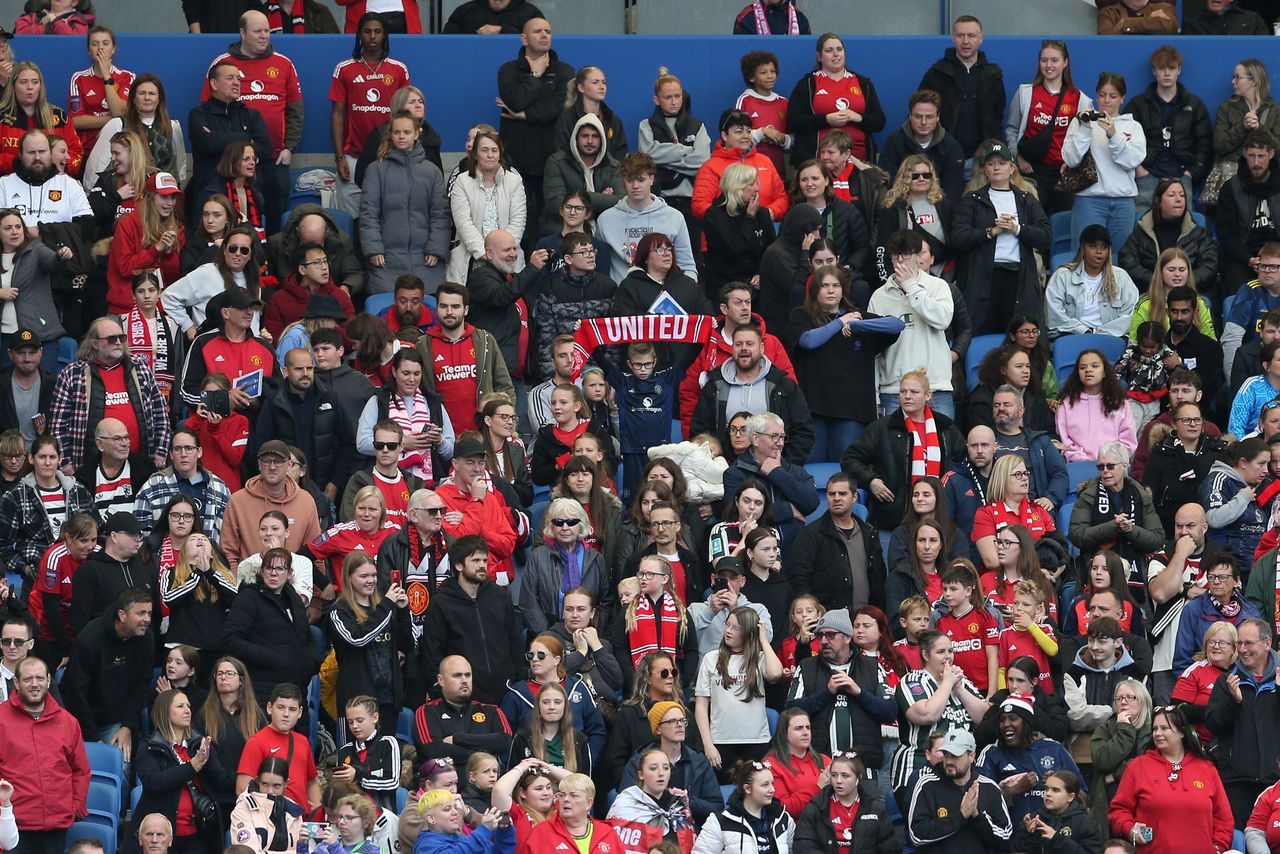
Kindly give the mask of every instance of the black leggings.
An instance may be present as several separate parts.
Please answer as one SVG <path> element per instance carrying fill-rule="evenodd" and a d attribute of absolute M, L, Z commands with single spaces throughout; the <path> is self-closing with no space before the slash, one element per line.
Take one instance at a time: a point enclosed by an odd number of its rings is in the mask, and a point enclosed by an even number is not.
<path fill-rule="evenodd" d="M 770 747 L 770 741 L 758 743 L 734 744 L 720 744 L 714 745 L 721 756 L 721 768 L 716 772 L 718 781 L 723 785 L 730 784 L 734 766 L 740 761 L 758 761 L 762 759 Z"/>

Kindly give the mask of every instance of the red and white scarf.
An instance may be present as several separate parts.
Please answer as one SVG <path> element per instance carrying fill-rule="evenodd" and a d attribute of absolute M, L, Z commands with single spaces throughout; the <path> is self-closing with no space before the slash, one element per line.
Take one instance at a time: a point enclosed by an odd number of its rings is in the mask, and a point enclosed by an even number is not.
<path fill-rule="evenodd" d="M 755 0 L 753 8 L 756 24 L 757 35 L 770 35 L 771 31 L 767 21 L 763 3 L 759 0 Z M 788 12 L 788 29 L 786 35 L 799 35 L 800 31 L 797 13 L 793 3 L 788 3 L 786 7 Z"/>
<path fill-rule="evenodd" d="M 304 4 L 303 0 L 294 0 L 289 11 L 285 11 L 285 3 L 272 0 L 266 6 L 266 13 L 269 23 L 270 33 L 305 33 L 305 25 Z"/>
<path fill-rule="evenodd" d="M 601 346 L 647 341 L 661 341 L 667 343 L 706 344 L 715 332 L 715 318 L 708 315 L 649 314 L 580 320 L 574 334 L 574 361 L 571 375 L 575 382 L 596 349 Z"/>
<path fill-rule="evenodd" d="M 677 653 L 679 644 L 680 614 L 675 599 L 670 592 L 663 592 L 660 616 L 654 613 L 652 602 L 649 597 L 643 594 L 638 595 L 635 616 L 636 628 L 627 632 L 633 663 L 637 664 L 648 653 L 662 651 L 673 656 Z"/>
<path fill-rule="evenodd" d="M 169 400 L 172 388 L 176 378 L 173 367 L 170 363 L 170 344 L 168 331 L 164 316 L 158 305 L 156 309 L 155 320 L 156 333 L 153 344 L 151 329 L 145 318 L 141 314 L 136 306 L 125 316 L 124 326 L 129 342 L 130 352 L 142 356 L 152 368 L 157 385 L 165 400 Z"/>
<path fill-rule="evenodd" d="M 924 410 L 923 430 L 920 423 L 904 415 L 904 421 L 913 438 L 911 454 L 911 484 L 925 476 L 940 477 L 942 473 L 941 466 L 942 458 L 939 438 L 932 410 L 927 405 Z"/>
<path fill-rule="evenodd" d="M 406 435 L 415 435 L 423 433 L 431 424 L 430 414 L 427 402 L 423 394 L 415 391 L 413 415 L 408 413 L 401 395 L 397 393 L 390 394 L 388 409 L 388 418 L 400 425 Z M 419 477 L 426 483 L 433 482 L 431 449 L 427 448 L 420 450 L 402 450 L 398 464 L 401 469 Z"/>
<path fill-rule="evenodd" d="M 1004 501 L 998 501 L 991 504 L 994 526 L 996 531 L 1000 531 L 1014 524 L 1020 524 L 1028 528 L 1034 539 L 1038 540 L 1050 530 L 1044 523 L 1044 515 L 1039 512 L 1042 508 L 1024 497 L 1016 511 L 1010 511 Z"/>

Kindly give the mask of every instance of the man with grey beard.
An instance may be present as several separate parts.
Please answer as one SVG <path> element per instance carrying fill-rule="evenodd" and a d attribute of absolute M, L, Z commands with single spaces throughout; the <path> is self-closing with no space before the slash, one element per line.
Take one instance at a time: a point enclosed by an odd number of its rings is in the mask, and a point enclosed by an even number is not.
<path fill-rule="evenodd" d="M 498 343 L 512 380 L 522 380 L 525 376 L 524 354 L 518 353 L 523 320 L 517 303 L 538 280 L 549 254 L 545 249 L 531 252 L 528 265 L 519 270 L 520 251 L 518 241 L 507 231 L 497 229 L 485 235 L 485 258 L 473 262 L 467 280 L 470 310 L 468 318 L 473 325 L 492 334 Z"/>

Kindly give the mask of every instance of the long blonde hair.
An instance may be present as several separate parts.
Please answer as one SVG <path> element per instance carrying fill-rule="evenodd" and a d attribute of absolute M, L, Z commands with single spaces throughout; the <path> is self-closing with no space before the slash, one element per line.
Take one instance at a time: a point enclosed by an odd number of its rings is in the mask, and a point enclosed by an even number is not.
<path fill-rule="evenodd" d="M 177 233 L 183 230 L 179 213 L 179 207 L 176 202 L 168 217 L 161 217 L 156 208 L 154 202 L 159 197 L 157 193 L 148 192 L 143 195 L 138 206 L 139 217 L 143 230 L 143 246 L 155 246 L 159 244 L 162 236 L 165 232 L 171 230 Z"/>
<path fill-rule="evenodd" d="M 673 585 L 673 572 L 670 562 L 661 556 L 656 554 L 643 556 L 638 564 L 641 568 L 646 561 L 659 563 L 665 571 L 667 580 L 664 584 L 664 593 L 669 595 L 674 602 L 678 617 L 678 641 L 683 642 L 685 637 L 687 624 L 687 610 L 679 595 L 675 593 Z M 640 599 L 645 594 L 639 593 L 628 606 L 625 617 L 625 623 L 628 631 L 634 631 L 637 627 L 636 612 Z"/>
<path fill-rule="evenodd" d="M 742 193 L 758 180 L 758 173 L 754 167 L 744 163 L 732 163 L 725 170 L 721 177 L 720 184 L 720 193 L 724 197 L 726 210 L 729 214 L 735 216 L 745 209 L 742 199 Z"/>
<path fill-rule="evenodd" d="M 935 205 L 943 199 L 944 194 L 938 178 L 937 171 L 932 162 L 927 156 L 919 154 L 913 154 L 904 159 L 899 168 L 893 182 L 892 186 L 886 194 L 883 207 L 888 208 L 899 200 L 910 200 L 911 171 L 917 166 L 923 165 L 928 166 L 932 175 L 930 186 L 925 198 L 931 204 Z"/>
<path fill-rule="evenodd" d="M 135 195 L 141 197 L 144 191 L 149 175 L 154 171 L 151 152 L 143 137 L 129 131 L 119 131 L 110 138 L 110 144 L 120 145 L 129 151 L 129 170 L 122 180 L 134 187 Z"/>
<path fill-rule="evenodd" d="M 376 565 L 374 557 L 364 551 L 353 551 L 348 554 L 344 560 L 342 570 L 343 585 L 339 598 L 346 603 L 356 617 L 357 624 L 363 624 L 368 618 L 368 614 L 364 607 L 358 602 L 350 580 L 353 573 L 360 567 L 366 564 Z M 376 607 L 381 601 L 382 597 L 375 588 L 370 599 L 370 607 Z"/>
<path fill-rule="evenodd" d="M 184 545 L 177 555 L 175 564 L 170 576 L 169 590 L 179 589 L 188 582 L 193 573 Z M 168 516 L 174 507 L 184 505 L 189 507 L 194 517 L 193 535 L 200 533 L 201 512 L 194 500 L 185 495 L 179 495 L 170 501 L 163 512 L 166 528 L 168 524 Z M 219 587 L 208 577 L 203 577 L 198 582 L 195 591 L 196 602 L 219 602 Z M 219 576 L 231 587 L 237 586 L 236 574 L 221 562 L 211 543 L 210 576 Z"/>
<path fill-rule="evenodd" d="M 1147 295 L 1142 299 L 1149 300 L 1148 319 L 1167 328 L 1167 315 L 1168 289 L 1163 280 L 1163 268 L 1170 260 L 1180 259 L 1186 264 L 1188 271 L 1188 279 L 1186 285 L 1197 294 L 1192 313 L 1192 324 L 1197 331 L 1202 329 L 1199 297 L 1195 282 L 1194 269 L 1191 260 L 1185 251 L 1177 247 L 1170 247 L 1161 252 L 1152 275 Z"/>
<path fill-rule="evenodd" d="M 49 102 L 46 82 L 43 74 L 38 65 L 31 61 L 19 61 L 15 65 L 10 78 L 10 83 L 0 101 L 0 113 L 17 115 L 21 119 L 22 109 L 17 102 L 15 81 L 23 71 L 34 71 L 40 82 L 40 88 L 33 112 L 39 128 L 48 131 L 55 127 L 56 118 L 53 106 Z"/>
<path fill-rule="evenodd" d="M 553 682 L 542 686 L 534 703 L 529 730 L 529 739 L 530 749 L 535 757 L 543 761 L 547 761 L 546 741 L 543 735 L 541 709 L 538 701 L 547 691 L 560 692 L 564 701 L 564 713 L 559 724 L 559 734 L 563 756 L 563 768 L 571 772 L 578 772 L 578 759 L 576 754 L 575 733 L 573 722 L 573 708 L 570 702 L 568 691 L 559 683 Z"/>

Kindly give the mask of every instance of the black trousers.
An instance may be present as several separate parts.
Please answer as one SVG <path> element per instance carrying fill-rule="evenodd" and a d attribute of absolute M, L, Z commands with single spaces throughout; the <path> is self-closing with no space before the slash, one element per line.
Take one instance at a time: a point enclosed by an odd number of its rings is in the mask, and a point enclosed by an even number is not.
<path fill-rule="evenodd" d="M 41 831 L 21 830 L 18 845 L 9 851 L 9 854 L 63 854 L 67 840 L 67 829 Z"/>

